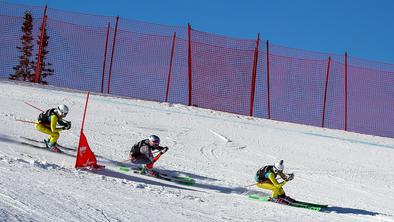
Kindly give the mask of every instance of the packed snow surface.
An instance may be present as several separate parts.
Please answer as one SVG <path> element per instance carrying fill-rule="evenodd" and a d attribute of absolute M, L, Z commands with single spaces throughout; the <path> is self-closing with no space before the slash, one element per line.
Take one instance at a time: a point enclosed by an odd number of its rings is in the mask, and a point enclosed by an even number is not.
<path fill-rule="evenodd" d="M 86 93 L 3 81 L 0 86 L 0 221 L 180 221 L 328 221 L 394 221 L 394 139 L 255 118 L 181 105 L 137 100 L 98 95 L 90 95 L 84 130 L 92 150 L 95 154 L 99 163 L 107 167 L 99 172 L 74 169 L 76 151 L 66 150 L 67 156 L 19 143 L 25 137 L 42 140 L 47 136 L 35 130 L 33 124 L 17 120 L 35 121 L 40 112 L 25 103 L 29 103 L 41 109 L 48 109 L 64 103 L 71 108 L 67 119 L 72 121 L 72 129 L 61 132 L 59 144 L 76 150 L 78 144 Z M 330 205 L 321 212 L 247 199 L 248 193 L 271 194 L 254 186 L 254 173 L 262 166 L 275 162 L 284 159 L 286 173 L 295 173 L 295 178 L 284 186 L 286 194 L 296 199 Z M 154 133 L 160 136 L 162 145 L 170 148 L 155 165 L 156 170 L 170 174 L 191 176 L 197 182 L 193 187 L 119 170 L 119 165 L 125 160 L 132 145 Z"/>

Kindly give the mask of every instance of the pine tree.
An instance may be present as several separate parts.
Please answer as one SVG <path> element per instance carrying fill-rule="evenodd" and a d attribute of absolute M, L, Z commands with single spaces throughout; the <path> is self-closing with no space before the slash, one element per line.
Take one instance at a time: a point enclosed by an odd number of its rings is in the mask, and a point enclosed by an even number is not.
<path fill-rule="evenodd" d="M 52 63 L 46 63 L 46 57 L 49 51 L 47 49 L 49 36 L 47 34 L 47 29 L 45 28 L 44 27 L 43 42 L 41 50 L 41 55 L 39 73 L 39 83 L 43 84 L 47 84 L 47 81 L 44 81 L 43 79 L 54 74 L 54 69 L 51 68 Z M 40 36 L 38 36 L 37 44 L 39 48 L 41 41 Z M 38 52 L 36 55 L 36 63 L 38 60 Z M 40 28 L 40 34 L 42 30 L 41 29 L 43 28 Z"/>
<path fill-rule="evenodd" d="M 9 79 L 15 80 L 32 81 L 34 80 L 34 76 L 33 72 L 34 62 L 29 59 L 33 54 L 33 37 L 32 33 L 33 27 L 33 19 L 32 15 L 30 11 L 25 11 L 23 24 L 21 28 L 23 34 L 20 39 L 23 46 L 18 46 L 16 47 L 21 54 L 19 57 L 19 64 L 14 67 L 15 73 L 10 75 Z"/>

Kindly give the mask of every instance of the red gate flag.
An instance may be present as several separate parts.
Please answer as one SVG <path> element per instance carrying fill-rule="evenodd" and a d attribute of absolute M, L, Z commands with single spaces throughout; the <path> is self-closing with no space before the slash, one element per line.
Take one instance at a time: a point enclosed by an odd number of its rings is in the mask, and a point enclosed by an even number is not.
<path fill-rule="evenodd" d="M 90 93 L 88 92 L 86 100 L 85 105 L 84 113 L 82 123 L 80 134 L 80 139 L 78 148 L 77 152 L 75 168 L 102 168 L 106 166 L 104 166 L 98 165 L 97 162 L 96 158 L 94 154 L 91 150 L 87 141 L 87 139 L 83 132 L 84 123 L 85 119 L 88 102 L 89 96 Z"/>
<path fill-rule="evenodd" d="M 87 141 L 86 137 L 83 132 L 82 130 L 81 132 L 80 139 L 77 154 L 76 163 L 75 168 L 88 167 L 98 168 L 97 161 L 94 154 L 91 150 Z"/>

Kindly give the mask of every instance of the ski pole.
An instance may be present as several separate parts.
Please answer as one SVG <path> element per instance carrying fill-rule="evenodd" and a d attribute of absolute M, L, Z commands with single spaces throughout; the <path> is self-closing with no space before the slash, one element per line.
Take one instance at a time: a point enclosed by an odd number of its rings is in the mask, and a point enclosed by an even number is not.
<path fill-rule="evenodd" d="M 23 102 L 26 104 L 42 112 L 45 112 L 43 110 L 32 105 L 26 102 Z"/>
<path fill-rule="evenodd" d="M 18 119 L 14 119 L 17 121 L 26 123 L 37 124 L 37 122 L 22 120 Z M 49 124 L 38 123 L 45 126 L 49 126 Z"/>
<path fill-rule="evenodd" d="M 17 119 L 14 120 L 21 122 L 28 123 L 36 124 L 36 122 L 23 120 Z"/>
<path fill-rule="evenodd" d="M 256 185 L 258 183 L 252 183 L 254 184 L 250 184 L 243 187 L 248 187 Z"/>

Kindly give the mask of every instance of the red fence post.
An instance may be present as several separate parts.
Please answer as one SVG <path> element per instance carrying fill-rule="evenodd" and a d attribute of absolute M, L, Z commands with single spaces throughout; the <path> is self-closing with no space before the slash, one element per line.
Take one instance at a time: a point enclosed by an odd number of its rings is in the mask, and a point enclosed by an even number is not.
<path fill-rule="evenodd" d="M 176 32 L 174 32 L 172 43 L 172 46 L 170 58 L 169 70 L 168 74 L 167 83 L 166 91 L 165 102 L 168 102 L 169 89 L 170 85 L 171 74 L 173 58 L 175 45 L 176 36 Z"/>
<path fill-rule="evenodd" d="M 348 56 L 346 51 L 345 53 L 345 131 L 347 131 L 348 123 Z"/>
<path fill-rule="evenodd" d="M 188 22 L 188 105 L 191 106 L 192 104 L 192 67 L 191 48 L 191 26 Z"/>
<path fill-rule="evenodd" d="M 110 23 L 108 23 L 106 35 L 105 45 L 104 52 L 104 56 L 103 67 L 102 76 L 101 89 L 101 93 L 103 93 L 104 81 L 105 73 L 106 63 L 107 51 L 108 45 L 109 31 L 110 27 Z"/>
<path fill-rule="evenodd" d="M 327 69 L 326 73 L 325 88 L 323 103 L 323 107 L 322 122 L 322 128 L 324 128 L 325 117 L 326 103 L 327 94 L 328 86 L 329 74 L 330 70 L 331 56 L 329 56 L 328 61 Z"/>
<path fill-rule="evenodd" d="M 270 70 L 269 53 L 269 42 L 267 39 L 266 44 L 266 48 L 267 60 L 266 58 L 267 64 L 267 95 L 267 105 L 268 119 L 271 119 L 270 101 Z"/>
<path fill-rule="evenodd" d="M 115 49 L 116 39 L 118 28 L 118 26 L 119 16 L 116 17 L 116 22 L 114 34 L 113 41 L 111 56 L 109 72 L 108 81 L 107 93 L 109 94 L 110 92 L 110 83 L 112 71 L 112 67 L 114 54 Z"/>
<path fill-rule="evenodd" d="M 260 33 L 258 33 L 258 36 L 256 42 L 256 47 L 254 53 L 254 58 L 252 72 L 251 92 L 250 101 L 250 111 L 249 116 L 253 116 L 254 104 L 255 90 L 256 76 L 257 70 L 258 54 L 259 42 L 260 38 Z"/>
<path fill-rule="evenodd" d="M 43 44 L 44 33 L 45 29 L 47 16 L 47 5 L 45 5 L 43 18 L 42 20 L 40 38 L 40 44 L 38 50 L 36 65 L 35 70 L 35 83 L 38 83 L 40 78 L 40 74 L 41 70 L 40 71 L 41 65 L 42 50 Z"/>

